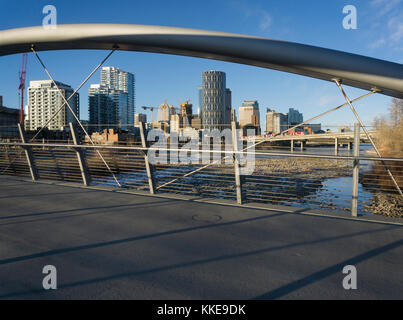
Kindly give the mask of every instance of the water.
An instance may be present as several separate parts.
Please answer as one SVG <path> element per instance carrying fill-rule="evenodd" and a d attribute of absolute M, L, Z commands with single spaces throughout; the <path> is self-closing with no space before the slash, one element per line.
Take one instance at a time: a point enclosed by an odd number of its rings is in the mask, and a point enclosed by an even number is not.
<path fill-rule="evenodd" d="M 351 210 L 352 184 L 352 170 L 350 176 L 330 178 L 319 181 L 317 189 L 303 195 L 298 201 L 282 201 L 280 204 L 309 208 L 347 210 Z M 122 185 L 129 184 L 134 181 L 147 184 L 147 178 L 145 173 L 127 173 L 118 175 L 118 180 Z M 303 151 L 297 150 L 293 153 L 330 155 L 334 155 L 334 147 L 308 147 Z M 362 186 L 361 182 L 359 185 L 359 212 L 364 213 L 363 207 L 371 198 L 373 194 Z M 203 184 L 204 176 L 203 171 L 198 173 L 180 181 L 184 187 L 189 185 L 196 186 Z M 155 177 L 159 183 L 170 181 L 170 169 L 163 169 L 155 171 Z M 366 152 L 372 149 L 372 145 L 360 145 L 360 156 L 369 156 Z M 370 169 L 370 162 L 361 161 L 360 168 L 361 173 L 362 172 Z M 105 177 L 102 181 L 97 181 L 97 184 L 114 185 L 113 179 Z M 339 148 L 339 155 L 352 155 L 353 151 L 346 148 Z M 176 168 L 178 173 L 182 172 L 184 174 L 192 170 L 190 166 Z M 311 183 L 316 181 L 314 180 L 300 179 L 296 178 L 295 181 L 298 184 Z M 218 189 L 214 197 L 221 198 L 225 198 L 224 194 Z M 259 189 L 251 187 L 253 194 L 259 196 Z M 273 187 L 270 191 L 276 191 Z M 281 189 L 277 192 L 281 193 Z"/>
<path fill-rule="evenodd" d="M 322 182 L 322 187 L 315 193 L 315 197 L 318 202 L 324 202 L 329 201 L 333 204 L 335 208 L 341 208 L 346 210 L 351 208 L 352 188 L 353 182 L 352 175 L 346 177 L 330 178 Z M 364 214 L 364 205 L 366 205 L 374 194 L 368 190 L 359 182 L 358 191 L 359 198 L 358 207 L 358 211 Z M 301 153 L 327 155 L 335 155 L 335 151 L 334 146 L 330 147 L 308 147 Z M 367 157 L 373 157 L 373 155 L 366 153 L 372 149 L 372 145 L 368 144 L 362 144 L 360 147 L 360 156 Z M 339 148 L 338 155 L 343 156 L 353 156 L 353 150 L 349 150 L 345 147 L 343 148 Z M 360 172 L 369 171 L 371 166 L 369 161 L 360 161 Z"/>

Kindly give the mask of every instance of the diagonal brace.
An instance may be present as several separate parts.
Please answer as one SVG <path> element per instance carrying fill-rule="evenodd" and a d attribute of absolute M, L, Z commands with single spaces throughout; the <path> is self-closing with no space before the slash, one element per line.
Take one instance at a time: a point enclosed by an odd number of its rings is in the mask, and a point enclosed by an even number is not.
<path fill-rule="evenodd" d="M 54 79 L 51 75 L 41 59 L 35 50 L 33 46 L 31 49 L 44 69 L 48 76 L 51 80 L 54 85 L 57 89 L 60 95 L 64 101 L 64 103 L 69 109 L 75 119 L 93 146 L 95 144 L 84 127 L 79 119 L 72 109 L 70 105 L 58 86 Z M 112 171 L 110 167 L 98 149 L 97 152 L 103 162 L 113 177 L 118 186 L 121 187 L 121 185 Z"/>
<path fill-rule="evenodd" d="M 337 79 L 334 79 L 334 81 L 339 88 L 342 94 L 350 107 L 356 118 L 359 122 L 362 128 L 373 147 L 379 158 L 383 158 L 382 157 L 380 153 L 379 150 L 373 140 L 365 126 L 355 109 L 347 95 L 344 90 L 341 84 L 341 81 Z M 382 163 L 387 171 L 397 190 L 403 198 L 403 194 L 398 184 L 390 170 L 385 161 L 382 160 Z"/>

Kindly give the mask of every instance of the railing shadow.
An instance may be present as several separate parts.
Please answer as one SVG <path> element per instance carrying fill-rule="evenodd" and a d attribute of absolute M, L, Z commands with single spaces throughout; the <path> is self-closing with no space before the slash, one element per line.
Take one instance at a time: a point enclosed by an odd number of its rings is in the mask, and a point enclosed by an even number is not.
<path fill-rule="evenodd" d="M 127 272 L 101 277 L 62 284 L 58 285 L 58 291 L 64 289 L 115 280 L 125 278 L 144 275 L 200 265 L 216 262 L 240 258 L 299 247 L 306 246 L 348 238 L 388 231 L 398 227 L 393 227 L 380 228 L 373 230 L 369 230 L 315 240 L 294 243 L 278 246 L 265 248 L 241 253 L 224 255 L 204 259 L 200 259 L 183 263 L 174 264 L 131 272 Z M 106 242 L 48 251 L 36 254 L 1 260 L 0 265 L 12 263 L 65 253 L 109 246 L 141 240 L 204 229 L 225 226 L 285 215 L 285 213 L 273 214 L 273 215 L 222 223 L 176 230 Z M 292 283 L 280 288 L 257 297 L 254 299 L 275 299 L 309 284 L 322 279 L 334 273 L 339 272 L 347 264 L 356 264 L 380 254 L 398 247 L 403 244 L 403 239 L 390 244 L 374 249 L 362 254 L 320 271 L 298 281 Z M 24 295 L 45 293 L 43 289 L 22 291 L 0 295 L 0 298 L 9 298 Z"/>

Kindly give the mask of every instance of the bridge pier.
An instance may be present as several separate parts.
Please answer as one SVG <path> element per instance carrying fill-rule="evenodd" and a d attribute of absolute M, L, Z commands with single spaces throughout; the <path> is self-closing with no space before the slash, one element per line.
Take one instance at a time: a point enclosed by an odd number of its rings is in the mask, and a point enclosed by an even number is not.
<path fill-rule="evenodd" d="M 294 140 L 293 139 L 289 142 L 292 142 L 290 143 L 291 145 L 291 152 L 294 152 Z"/>
<path fill-rule="evenodd" d="M 335 141 L 335 153 L 336 157 L 338 154 L 338 150 L 339 146 L 338 142 L 338 138 L 336 136 Z"/>
<path fill-rule="evenodd" d="M 305 143 L 306 142 L 302 141 L 300 143 L 300 150 L 303 151 L 305 147 Z"/>

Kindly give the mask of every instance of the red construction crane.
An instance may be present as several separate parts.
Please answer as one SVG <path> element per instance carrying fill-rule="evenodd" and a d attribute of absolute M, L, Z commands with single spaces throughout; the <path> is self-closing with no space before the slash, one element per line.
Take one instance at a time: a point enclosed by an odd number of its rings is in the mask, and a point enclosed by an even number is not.
<path fill-rule="evenodd" d="M 22 58 L 22 63 L 21 68 L 19 74 L 20 86 L 19 84 L 21 106 L 20 107 L 20 123 L 23 124 L 24 118 L 24 93 L 26 77 L 27 59 L 27 53 L 23 53 Z"/>

